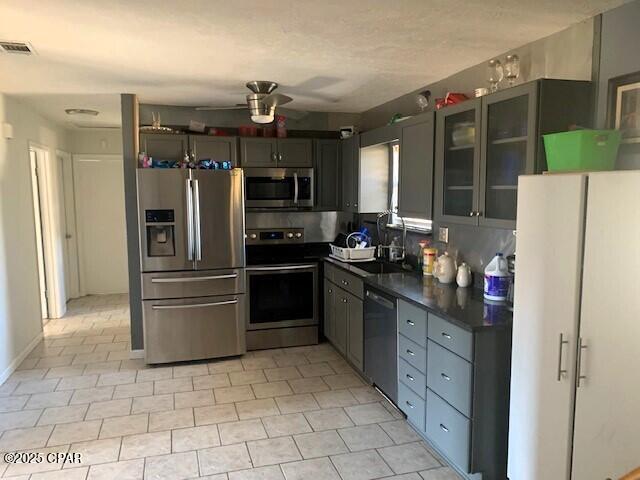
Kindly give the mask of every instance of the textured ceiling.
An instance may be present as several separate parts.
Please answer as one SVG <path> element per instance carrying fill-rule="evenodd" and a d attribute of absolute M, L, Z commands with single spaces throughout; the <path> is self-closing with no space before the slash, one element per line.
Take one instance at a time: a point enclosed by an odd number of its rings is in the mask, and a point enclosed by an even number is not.
<path fill-rule="evenodd" d="M 90 107 L 93 94 L 137 93 L 144 103 L 188 105 L 233 104 L 243 100 L 245 82 L 253 78 L 281 82 L 280 91 L 294 97 L 292 108 L 326 111 L 360 112 L 518 46 L 548 35 L 619 4 L 623 0 L 359 0 L 196 0 L 185 2 L 158 0 L 82 0 L 1 0 L 0 5 L 0 40 L 30 41 L 39 55 L 30 57 L 0 54 L 0 91 L 22 96 L 56 112 L 63 106 Z M 95 100 L 117 102 L 113 96 L 99 96 Z M 55 100 L 49 105 L 45 99 L 50 93 Z"/>

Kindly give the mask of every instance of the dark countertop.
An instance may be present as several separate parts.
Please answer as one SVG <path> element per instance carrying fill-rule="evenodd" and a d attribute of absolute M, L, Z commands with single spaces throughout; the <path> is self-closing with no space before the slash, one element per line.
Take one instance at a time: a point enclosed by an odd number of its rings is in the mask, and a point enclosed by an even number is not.
<path fill-rule="evenodd" d="M 460 327 L 470 331 L 477 331 L 489 328 L 507 328 L 511 326 L 513 314 L 506 304 L 488 301 L 484 299 L 482 291 L 471 287 L 465 288 L 458 287 L 454 284 L 441 284 L 432 277 L 424 277 L 416 272 L 410 272 L 375 274 L 370 274 L 358 268 L 356 264 L 349 264 L 326 257 L 325 261 L 350 272 L 363 278 L 365 283 L 386 293 L 418 305 L 451 322 Z"/>

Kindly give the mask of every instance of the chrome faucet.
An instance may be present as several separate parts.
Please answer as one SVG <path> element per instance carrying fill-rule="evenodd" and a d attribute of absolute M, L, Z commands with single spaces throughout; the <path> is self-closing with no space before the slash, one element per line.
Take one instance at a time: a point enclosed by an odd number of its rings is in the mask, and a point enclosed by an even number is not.
<path fill-rule="evenodd" d="M 402 237 L 402 246 L 392 245 L 385 245 L 383 244 L 380 226 L 380 222 L 382 218 L 388 217 L 394 212 L 391 210 L 387 210 L 377 215 L 376 225 L 377 229 L 379 243 L 377 249 L 377 257 L 383 257 L 383 250 L 388 250 L 389 254 L 389 261 L 394 262 L 401 262 L 405 260 L 406 256 L 406 239 L 407 231 L 405 221 L 402 216 L 398 216 L 402 222 L 402 228 L 403 232 Z M 386 230 L 385 232 L 385 238 L 386 236 Z"/>

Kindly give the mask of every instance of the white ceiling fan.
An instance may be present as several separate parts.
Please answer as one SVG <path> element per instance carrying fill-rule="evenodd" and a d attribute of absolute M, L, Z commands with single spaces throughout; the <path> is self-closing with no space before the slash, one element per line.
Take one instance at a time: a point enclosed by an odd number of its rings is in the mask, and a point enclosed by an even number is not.
<path fill-rule="evenodd" d="M 232 110 L 248 109 L 253 122 L 261 124 L 267 124 L 274 121 L 276 108 L 280 111 L 279 107 L 294 100 L 289 96 L 277 93 L 273 93 L 278 86 L 277 82 L 267 81 L 251 81 L 246 83 L 246 87 L 251 90 L 252 93 L 246 95 L 246 104 L 238 104 L 231 106 L 210 106 L 196 107 L 196 110 L 201 111 Z M 286 109 L 286 115 L 293 118 L 300 118 L 306 115 L 308 112 L 299 112 Z"/>

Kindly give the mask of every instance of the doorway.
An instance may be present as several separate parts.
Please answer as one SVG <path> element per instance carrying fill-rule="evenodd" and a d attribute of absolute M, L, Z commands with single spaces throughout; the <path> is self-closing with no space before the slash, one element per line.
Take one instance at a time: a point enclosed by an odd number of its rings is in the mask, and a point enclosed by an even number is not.
<path fill-rule="evenodd" d="M 43 210 L 42 197 L 42 184 L 40 181 L 40 176 L 44 163 L 44 158 L 46 155 L 46 151 L 35 147 L 30 147 L 30 160 L 32 187 L 32 194 L 36 241 L 37 260 L 41 310 L 41 316 L 45 324 L 49 317 L 49 305 L 47 287 L 47 280 L 46 265 L 44 253 L 45 249 L 44 240 L 44 233 L 42 212 Z"/>

